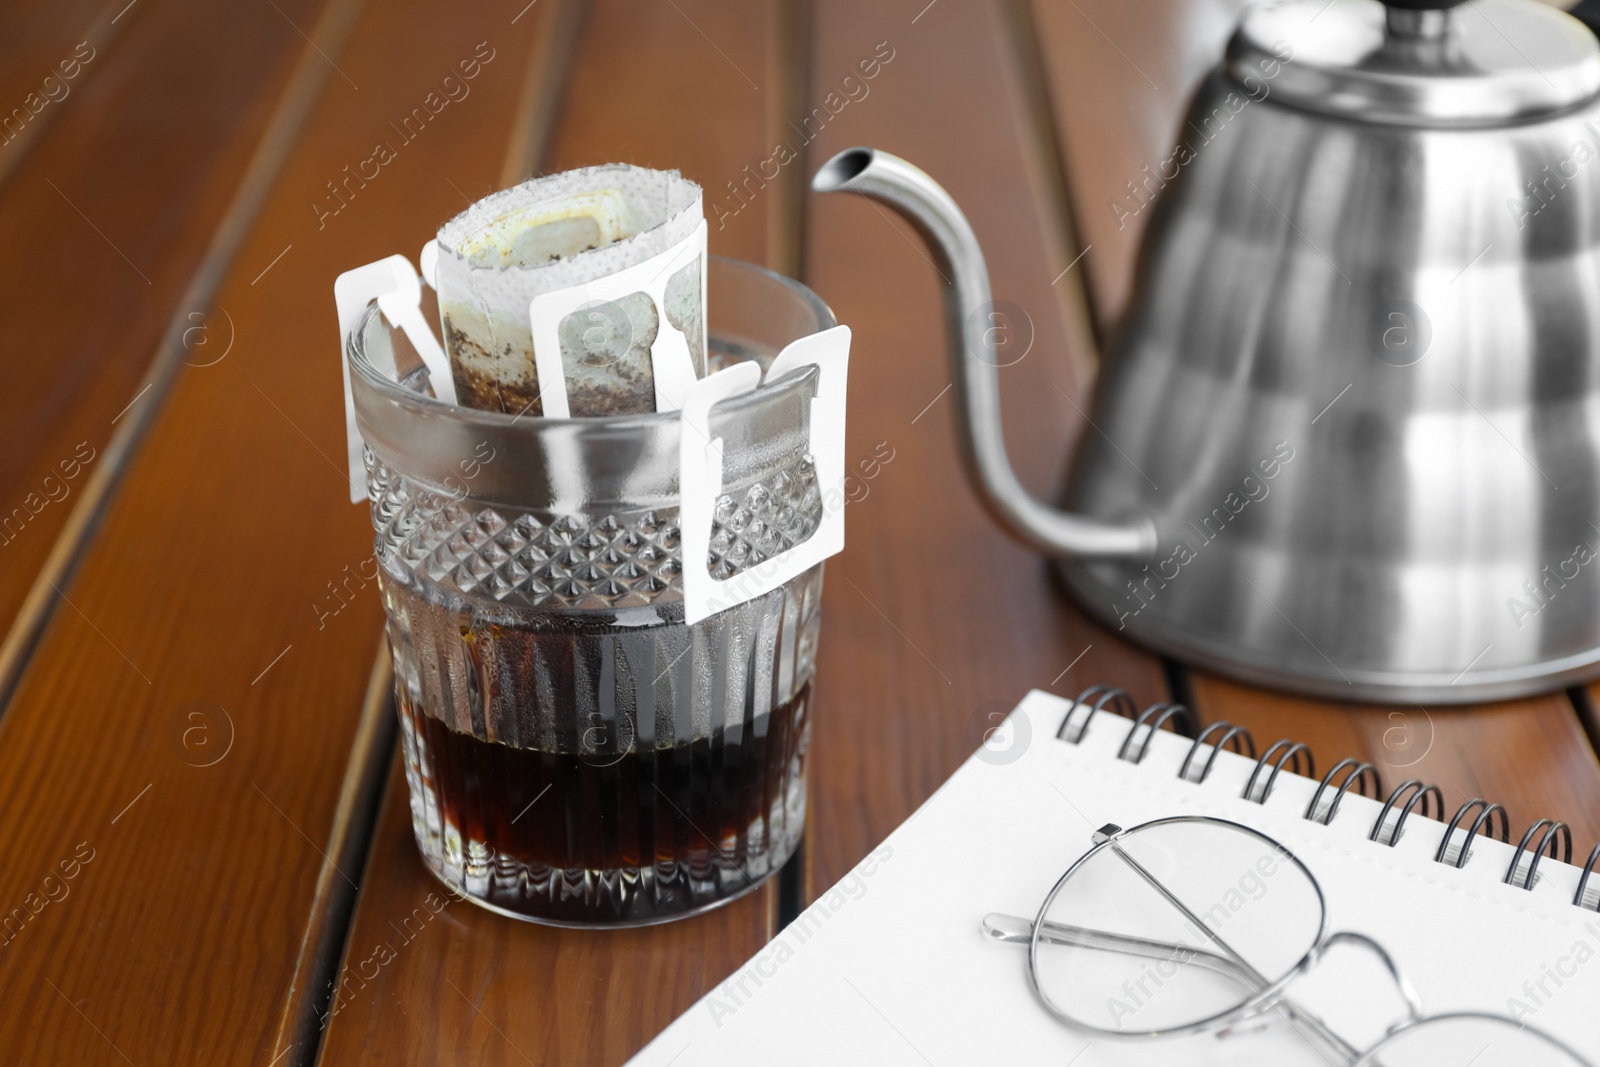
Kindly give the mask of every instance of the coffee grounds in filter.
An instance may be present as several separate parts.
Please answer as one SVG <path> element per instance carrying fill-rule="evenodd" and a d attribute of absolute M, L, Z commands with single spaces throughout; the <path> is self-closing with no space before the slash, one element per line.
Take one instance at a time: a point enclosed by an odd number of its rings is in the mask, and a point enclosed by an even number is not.
<path fill-rule="evenodd" d="M 443 334 L 459 402 L 469 407 L 533 415 L 542 414 L 539 378 L 533 354 L 529 307 L 533 297 L 601 279 L 666 252 L 691 235 L 703 216 L 701 188 L 678 173 L 611 163 L 535 179 L 476 202 L 439 229 L 437 283 Z M 676 272 L 667 285 L 664 324 L 648 296 L 639 293 L 576 311 L 561 322 L 560 343 L 571 416 L 632 414 L 656 410 L 650 348 L 661 328 L 677 329 L 685 335 L 697 372 L 704 374 L 706 359 L 702 265 L 696 262 Z"/>

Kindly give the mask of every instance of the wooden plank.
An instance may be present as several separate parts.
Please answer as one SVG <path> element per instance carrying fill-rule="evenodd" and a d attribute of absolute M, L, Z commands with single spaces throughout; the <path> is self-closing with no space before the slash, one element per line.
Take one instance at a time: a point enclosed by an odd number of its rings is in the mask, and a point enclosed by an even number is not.
<path fill-rule="evenodd" d="M 232 252 L 229 225 L 244 221 L 251 205 L 243 182 L 270 122 L 290 126 L 278 107 L 306 45 L 295 23 L 313 30 L 324 0 L 287 0 L 278 12 L 265 5 L 220 5 L 180 0 L 135 6 L 117 24 L 121 34 L 90 33 L 101 47 L 65 99 L 40 115 L 58 114 L 49 136 L 23 161 L 0 190 L 0 286 L 8 294 L 0 327 L 0 348 L 7 352 L 8 387 L 0 395 L 0 632 L 9 631 L 0 650 L 0 704 L 57 598 L 50 584 L 65 585 L 84 533 L 92 527 L 118 471 L 160 405 L 173 371 L 220 357 L 232 337 L 229 321 L 210 306 L 211 289 Z M 108 26 L 116 8 L 94 25 Z"/>
<path fill-rule="evenodd" d="M 87 40 L 104 13 L 107 23 L 116 13 L 116 7 L 104 12 L 105 0 L 36 0 L 32 3 L 13 3 L 7 7 L 7 33 L 0 40 L 0 113 L 0 117 L 9 116 L 14 108 L 23 107 L 31 112 L 28 121 L 15 116 L 9 124 L 0 124 L 0 159 L 24 126 L 49 109 L 48 103 L 35 113 L 25 103 L 26 94 L 36 91 L 48 100 L 42 81 L 47 76 L 54 75 L 59 79 L 64 72 L 55 67 L 59 60 L 70 55 L 78 42 Z M 66 96 L 70 97 L 74 84 L 68 84 Z"/>
<path fill-rule="evenodd" d="M 587 7 L 581 0 L 565 0 L 553 5 L 555 12 L 545 12 L 533 53 L 530 57 L 519 109 L 512 124 L 510 139 L 498 184 L 501 188 L 512 186 L 537 175 L 558 117 L 570 71 L 570 63 Z"/>
<path fill-rule="evenodd" d="M 767 73 L 769 0 L 732 10 L 704 2 L 688 5 L 676 0 L 676 5 L 621 8 L 611 3 L 594 3 L 591 8 L 544 169 L 551 171 L 621 160 L 643 166 L 679 169 L 704 188 L 712 252 L 764 263 L 770 203 L 757 192 L 744 211 L 727 190 L 769 153 L 764 91 L 775 83 Z M 719 203 L 734 208 L 723 215 L 713 213 Z"/>
<path fill-rule="evenodd" d="M 1261 749 L 1283 736 L 1307 743 L 1315 754 L 1319 776 L 1345 757 L 1370 761 L 1380 770 L 1386 790 L 1412 777 L 1441 786 L 1448 816 L 1467 799 L 1483 797 L 1506 806 L 1514 836 L 1543 816 L 1570 823 L 1576 850 L 1581 849 L 1580 861 L 1600 836 L 1600 765 L 1566 692 L 1481 706 L 1451 708 L 1341 704 L 1308 700 L 1264 691 L 1197 672 L 1190 676 L 1194 708 L 1204 723 L 1224 720 L 1249 727 Z"/>
<path fill-rule="evenodd" d="M 442 904 L 445 896 L 415 855 L 404 776 L 394 772 L 343 965 L 340 1010 L 329 1022 L 321 1062 L 328 1065 L 360 1062 L 521 1064 L 543 1062 L 615 1063 L 624 1060 L 757 950 L 775 931 L 777 880 L 709 915 L 650 928 L 610 932 L 567 931 L 510 921 L 463 903 Z M 588 11 L 546 160 L 547 171 L 616 160 L 680 169 L 706 187 L 708 201 L 769 152 L 764 92 L 771 88 L 779 56 L 765 50 L 773 4 L 718 7 L 706 1 L 642 6 L 602 0 Z M 759 261 L 769 256 L 769 230 L 781 231 L 782 199 L 774 197 L 711 223 L 711 252 Z M 393 927 L 419 908 L 440 913 L 414 937 Z M 362 967 L 385 944 L 395 956 L 367 980 Z M 488 184 L 461 188 L 477 196 Z"/>
<path fill-rule="evenodd" d="M 324 1016 L 341 961 L 360 884 L 348 872 L 360 872 L 365 865 L 383 799 L 398 730 L 394 708 L 393 669 L 385 635 L 377 639 L 379 649 L 368 682 L 326 844 L 319 849 L 324 857 L 308 909 L 287 992 L 280 1009 L 276 1033 L 270 1047 L 297 1064 L 310 1064 L 319 1045 Z"/>
<path fill-rule="evenodd" d="M 61 897 L 28 916 L 2 949 L 0 1058 L 8 1062 L 301 1063 L 312 1049 L 278 1046 L 304 946 L 317 939 L 311 915 L 328 866 L 340 863 L 337 818 L 382 614 L 372 585 L 334 612 L 327 584 L 357 573 L 373 542 L 366 510 L 348 504 L 346 475 L 328 456 L 340 454 L 343 421 L 330 290 L 336 272 L 401 248 L 411 252 L 461 201 L 456 189 L 491 183 L 501 168 L 534 36 L 532 20 L 512 25 L 525 0 L 507 0 L 452 18 L 425 17 L 408 6 L 371 4 L 346 48 L 308 20 L 329 70 L 322 104 L 306 124 L 216 300 L 232 318 L 237 338 L 228 358 L 184 374 L 106 513 L 0 728 L 0 785 L 7 808 L 27 815 L 0 823 L 0 908 L 25 907 L 82 841 L 92 852 Z M 408 138 L 388 126 L 442 90 L 443 77 L 478 59 L 469 91 Z M 371 154 L 378 139 L 396 141 L 395 157 L 340 207 L 325 184 Z"/>
<path fill-rule="evenodd" d="M 66 102 L 104 68 L 103 54 L 121 32 L 138 19 L 141 11 L 127 0 L 52 0 L 8 6 L 5 35 L 0 35 L 0 182 L 1 186 L 67 106 Z"/>
<path fill-rule="evenodd" d="M 767 40 L 768 85 L 765 91 L 769 150 L 789 138 L 790 123 L 802 121 L 808 109 L 812 21 L 811 0 L 773 0 L 773 15 L 768 19 Z M 768 222 L 765 262 L 770 269 L 794 278 L 803 277 L 804 239 L 804 218 L 809 176 L 803 157 L 781 168 L 764 191 L 772 198 L 765 213 Z"/>
<path fill-rule="evenodd" d="M 1090 247 L 1082 262 L 1100 320 L 1113 323 L 1126 303 L 1133 277 L 1135 253 L 1149 215 L 1130 192 L 1127 183 L 1143 184 L 1146 166 L 1154 173 L 1172 153 L 1189 99 L 1201 79 L 1220 62 L 1226 40 L 1249 0 L 1076 0 L 1068 5 L 1039 0 L 1015 0 L 1038 50 L 1047 104 L 1056 133 L 1055 149 L 1063 163 L 1080 245 Z"/>
<path fill-rule="evenodd" d="M 854 330 L 847 461 L 856 466 L 865 495 L 847 507 L 847 548 L 828 567 L 812 752 L 813 888 L 830 886 L 919 805 L 973 751 L 987 729 L 1032 686 L 1070 695 L 1097 681 L 1126 685 L 1142 703 L 1165 697 L 1160 663 L 1087 621 L 1048 584 L 1041 560 L 1006 537 L 980 509 L 964 479 L 955 445 L 938 276 L 910 228 L 861 197 L 816 199 L 809 207 L 806 279 Z M 1007 439 L 1019 476 L 1039 494 L 1049 496 L 1080 418 L 1073 405 L 1083 384 L 1069 356 L 1067 327 L 1050 286 L 1058 272 L 1041 231 L 1049 192 L 1038 186 L 1029 100 L 1019 90 L 1000 12 L 993 5 L 957 0 L 870 5 L 828 0 L 818 4 L 810 106 L 857 96 L 820 127 L 808 149 L 808 171 L 851 144 L 873 145 L 903 156 L 944 184 L 966 211 L 986 251 L 996 298 L 1019 306 L 1018 327 L 1036 332 L 1027 357 L 1001 372 Z M 863 82 L 858 63 L 876 60 L 877 76 Z"/>

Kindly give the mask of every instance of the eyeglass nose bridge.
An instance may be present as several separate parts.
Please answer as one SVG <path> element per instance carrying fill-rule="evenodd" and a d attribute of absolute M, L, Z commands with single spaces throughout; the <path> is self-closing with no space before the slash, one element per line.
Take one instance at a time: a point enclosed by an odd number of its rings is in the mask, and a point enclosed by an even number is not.
<path fill-rule="evenodd" d="M 1385 1038 L 1424 1019 L 1424 1011 L 1419 994 L 1388 951 L 1371 937 L 1352 931 L 1335 931 L 1319 941 L 1296 970 L 1294 980 L 1305 977 L 1320 963 L 1329 948 L 1342 944 L 1363 948 L 1376 955 L 1394 983 L 1407 1008 L 1407 1017 L 1386 1027 Z M 1355 1062 L 1357 1051 L 1330 1029 L 1322 1019 L 1287 998 L 1288 983 L 1273 996 L 1259 998 L 1227 1029 L 1218 1036 L 1229 1037 L 1245 1032 L 1239 1024 L 1262 1019 L 1286 1008 L 1289 1012 L 1289 1022 L 1326 1055 L 1330 1052 L 1335 1056 L 1349 1056 L 1348 1062 Z"/>
<path fill-rule="evenodd" d="M 1358 948 L 1365 949 L 1377 957 L 1393 981 L 1407 1008 L 1407 1018 L 1388 1027 L 1386 1033 L 1391 1034 L 1402 1027 L 1422 1021 L 1424 1010 L 1420 997 L 1412 984 L 1386 949 L 1370 936 L 1353 931 L 1336 931 L 1326 936 L 1313 950 L 1302 971 L 1302 976 L 1308 973 L 1319 964 L 1329 948 L 1343 943 Z"/>

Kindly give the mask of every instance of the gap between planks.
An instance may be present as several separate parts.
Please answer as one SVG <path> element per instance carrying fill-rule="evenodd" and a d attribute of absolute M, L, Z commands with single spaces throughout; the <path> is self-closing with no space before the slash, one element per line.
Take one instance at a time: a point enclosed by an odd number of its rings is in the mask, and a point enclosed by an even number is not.
<path fill-rule="evenodd" d="M 393 666 L 385 634 L 381 634 L 340 795 L 301 944 L 294 977 L 281 1013 L 272 1053 L 284 1059 L 285 1067 L 310 1067 L 319 1060 L 324 1029 L 319 1022 L 333 995 L 335 980 L 346 957 L 354 928 L 361 882 L 352 887 L 340 871 L 358 867 L 364 881 L 389 784 L 389 769 L 397 732 L 393 695 Z M 571 60 L 587 11 L 587 0 L 545 0 L 539 12 L 538 39 L 531 51 L 501 171 L 501 186 L 513 185 L 534 175 L 542 165 L 571 69 Z"/>
<path fill-rule="evenodd" d="M 184 335 L 191 325 L 190 312 L 210 312 L 221 284 L 233 265 L 314 105 L 332 73 L 323 53 L 341 51 L 366 0 L 329 0 L 280 98 L 205 253 L 173 311 L 145 375 L 147 396 L 123 415 L 89 477 L 0 646 L 0 716 L 4 715 L 60 598 L 57 590 L 69 586 L 87 547 L 133 459 L 160 414 L 184 364 Z"/>

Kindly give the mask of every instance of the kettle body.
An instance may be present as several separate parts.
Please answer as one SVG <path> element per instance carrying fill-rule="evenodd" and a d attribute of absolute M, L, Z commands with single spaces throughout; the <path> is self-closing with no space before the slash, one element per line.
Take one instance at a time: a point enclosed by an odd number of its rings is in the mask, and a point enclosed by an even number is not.
<path fill-rule="evenodd" d="M 1200 88 L 1184 128 L 1198 154 L 1161 191 L 1143 241 L 1134 298 L 1097 384 L 1094 418 L 1102 433 L 1085 435 L 1074 461 L 1064 502 L 1087 515 L 1149 514 L 1160 532 L 1154 559 L 1061 560 L 1058 573 L 1086 607 L 1109 625 L 1184 659 L 1241 677 L 1333 697 L 1479 700 L 1553 687 L 1592 674 L 1600 659 L 1600 297 L 1600 103 L 1539 123 L 1487 129 L 1368 125 L 1297 110 L 1266 97 L 1235 112 L 1245 87 L 1219 70 Z"/>
<path fill-rule="evenodd" d="M 981 252 L 954 203 L 927 176 L 890 156 L 841 154 L 818 174 L 817 189 L 852 188 L 900 209 L 954 272 L 946 307 L 968 468 L 982 497 L 1008 529 L 1054 556 L 1052 570 L 1082 606 L 1113 630 L 1185 661 L 1251 682 L 1337 699 L 1467 703 L 1546 690 L 1600 674 L 1600 44 L 1576 19 L 1529 0 L 1481 0 L 1455 11 L 1451 0 L 1291 0 L 1247 10 L 1222 63 L 1199 87 L 1172 154 L 1142 175 L 1151 204 L 1132 298 L 1101 365 L 1091 417 L 1055 507 L 1027 498 L 1005 462 L 995 370 L 982 349 L 989 286 Z"/>

